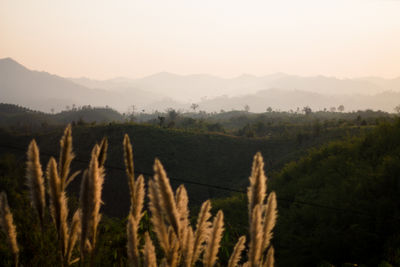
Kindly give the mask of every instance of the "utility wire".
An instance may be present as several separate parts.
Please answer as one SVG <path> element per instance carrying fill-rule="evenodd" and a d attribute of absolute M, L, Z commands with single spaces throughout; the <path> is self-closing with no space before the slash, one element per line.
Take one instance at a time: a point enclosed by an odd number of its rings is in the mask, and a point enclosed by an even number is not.
<path fill-rule="evenodd" d="M 341 208 L 315 203 L 304 201 L 292 199 L 277 197 L 277 200 L 290 203 L 309 206 L 324 209 L 330 210 L 343 213 L 350 213 L 368 217 L 374 218 L 377 217 L 371 214 L 360 211 Z M 246 193 L 246 191 L 244 190 L 235 189 L 222 186 L 192 181 L 184 179 L 174 178 L 169 177 L 169 179 L 173 181 L 205 187 L 236 193 Z M 0 147 L 5 148 L 26 152 L 27 149 L 16 146 L 8 144 L 0 144 Z M 106 164 L 103 166 L 107 169 L 117 170 L 125 172 L 125 168 L 117 166 Z M 135 174 L 140 174 L 151 177 L 154 175 L 148 172 L 138 171 L 135 169 Z M 40 151 L 40 155 L 50 156 L 48 157 L 54 156 L 55 153 L 51 153 Z M 74 158 L 74 161 L 80 163 L 89 164 L 88 161 L 77 159 L 79 158 Z M 387 219 L 396 220 L 397 222 L 400 218 L 388 216 Z"/>

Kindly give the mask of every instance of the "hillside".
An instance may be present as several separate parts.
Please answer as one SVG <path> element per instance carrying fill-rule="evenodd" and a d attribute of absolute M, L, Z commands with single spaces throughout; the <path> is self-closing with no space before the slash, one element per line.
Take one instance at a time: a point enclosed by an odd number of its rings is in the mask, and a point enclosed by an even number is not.
<path fill-rule="evenodd" d="M 395 123 L 381 125 L 364 137 L 350 138 L 344 141 L 334 142 L 319 149 L 314 149 L 304 157 L 288 164 L 281 171 L 269 173 L 269 189 L 277 192 L 279 207 L 279 218 L 273 242 L 277 252 L 277 260 L 280 266 L 327 266 L 331 264 L 342 266 L 346 263 L 361 266 L 399 266 L 400 232 L 398 228 L 400 213 L 400 188 L 399 184 L 400 170 L 400 119 Z M 235 238 L 245 231 L 246 219 L 246 201 L 245 197 L 239 195 L 227 199 L 215 201 L 215 209 L 223 208 L 227 219 L 232 223 L 231 234 Z M 393 265 L 384 265 L 384 261 L 388 263 Z"/>
<path fill-rule="evenodd" d="M 252 157 L 257 151 L 261 151 L 270 170 L 277 170 L 287 162 L 296 159 L 311 147 L 320 145 L 328 140 L 337 140 L 349 134 L 357 134 L 365 130 L 354 128 L 345 128 L 311 138 L 304 139 L 300 144 L 296 136 L 291 137 L 257 138 L 236 137 L 222 134 L 204 133 L 174 129 L 165 129 L 154 126 L 122 124 L 112 124 L 105 126 L 77 126 L 73 128 L 74 148 L 78 160 L 72 165 L 77 169 L 84 169 L 88 160 L 92 146 L 104 136 L 108 137 L 110 143 L 108 160 L 106 165 L 113 167 L 107 169 L 107 177 L 104 189 L 105 211 L 108 215 L 119 216 L 124 215 L 128 207 L 128 195 L 122 157 L 122 140 L 124 133 L 128 133 L 133 143 L 135 156 L 136 170 L 147 175 L 152 175 L 152 165 L 156 157 L 162 161 L 173 181 L 174 186 L 188 180 L 187 186 L 191 199 L 191 204 L 197 204 L 206 199 L 224 196 L 228 196 L 231 192 L 192 184 L 190 182 L 207 184 L 237 189 L 246 184 L 251 164 Z M 58 155 L 58 141 L 61 135 L 62 128 L 59 127 L 45 134 L 25 135 L 21 134 L 14 136 L 4 132 L 1 137 L 0 152 L 9 152 L 23 155 L 31 138 L 35 138 L 42 152 L 46 154 L 43 164 L 47 161 L 49 155 Z M 78 177 L 72 187 L 78 193 L 79 181 Z"/>
<path fill-rule="evenodd" d="M 99 123 L 120 122 L 124 121 L 124 117 L 116 111 L 110 108 L 104 108 L 85 106 L 64 111 L 54 114 L 46 113 L 11 104 L 0 103 L 0 127 L 11 131 L 28 133 L 48 131 L 57 127 L 63 126 L 68 123 L 78 124 L 91 123 Z"/>

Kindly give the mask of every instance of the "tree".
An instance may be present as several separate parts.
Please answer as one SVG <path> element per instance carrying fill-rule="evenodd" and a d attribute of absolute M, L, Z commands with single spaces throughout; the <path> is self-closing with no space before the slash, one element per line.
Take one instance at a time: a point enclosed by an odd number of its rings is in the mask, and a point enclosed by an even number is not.
<path fill-rule="evenodd" d="M 303 108 L 303 112 L 306 114 L 304 115 L 308 115 L 312 113 L 312 109 L 308 106 L 304 107 Z"/>
<path fill-rule="evenodd" d="M 336 107 L 331 107 L 330 110 L 330 112 L 336 112 Z"/>
<path fill-rule="evenodd" d="M 270 107 L 269 107 L 265 110 L 270 113 L 272 112 L 272 108 Z"/>
<path fill-rule="evenodd" d="M 167 111 L 168 117 L 170 122 L 175 122 L 179 115 L 179 112 L 172 108 L 171 108 L 167 109 Z"/>
<path fill-rule="evenodd" d="M 337 109 L 341 112 L 343 112 L 345 110 L 344 105 L 340 105 L 340 107 L 339 105 Z"/>
<path fill-rule="evenodd" d="M 194 103 L 191 104 L 191 110 L 192 108 L 195 113 L 196 109 L 200 106 L 198 104 Z"/>
<path fill-rule="evenodd" d="M 396 113 L 400 113 L 400 105 L 397 105 L 394 109 Z"/>
<path fill-rule="evenodd" d="M 246 104 L 244 107 L 245 112 L 249 112 L 250 110 L 250 106 Z"/>

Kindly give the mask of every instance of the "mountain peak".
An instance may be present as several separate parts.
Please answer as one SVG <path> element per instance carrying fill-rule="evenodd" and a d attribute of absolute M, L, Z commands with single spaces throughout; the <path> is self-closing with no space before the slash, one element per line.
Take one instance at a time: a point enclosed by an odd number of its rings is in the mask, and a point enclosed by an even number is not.
<path fill-rule="evenodd" d="M 0 58 L 0 62 L 4 64 L 6 63 L 8 64 L 13 63 L 11 64 L 16 64 L 20 65 L 19 63 L 10 57 L 5 57 L 7 58 Z"/>
<path fill-rule="evenodd" d="M 28 69 L 13 59 L 9 57 L 6 58 L 1 58 L 0 61 L 0 67 L 11 69 L 9 68 L 17 69 L 26 70 Z"/>

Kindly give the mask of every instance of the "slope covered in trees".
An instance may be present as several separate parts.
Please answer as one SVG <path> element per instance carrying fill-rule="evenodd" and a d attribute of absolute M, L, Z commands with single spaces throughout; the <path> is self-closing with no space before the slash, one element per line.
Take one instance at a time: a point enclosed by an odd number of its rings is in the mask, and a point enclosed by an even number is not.
<path fill-rule="evenodd" d="M 299 160 L 287 164 L 281 171 L 271 173 L 269 181 L 270 189 L 276 191 L 278 197 L 279 217 L 274 242 L 277 253 L 277 260 L 280 266 L 325 266 L 329 263 L 339 266 L 348 263 L 370 266 L 400 266 L 400 231 L 398 226 L 400 221 L 400 120 L 392 124 L 383 124 L 364 137 L 350 138 L 344 141 L 334 142 L 319 149 L 314 149 Z M 246 222 L 246 215 L 240 213 L 246 206 L 243 197 L 239 195 L 216 201 L 215 207 L 223 209 L 227 219 L 232 223 L 231 236 L 240 235 Z"/>

